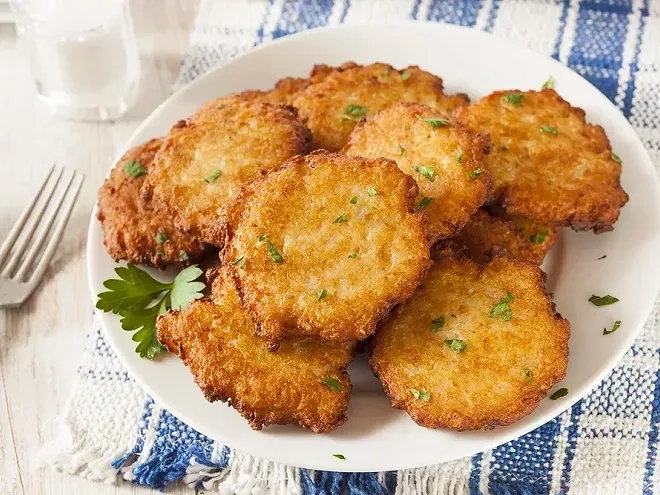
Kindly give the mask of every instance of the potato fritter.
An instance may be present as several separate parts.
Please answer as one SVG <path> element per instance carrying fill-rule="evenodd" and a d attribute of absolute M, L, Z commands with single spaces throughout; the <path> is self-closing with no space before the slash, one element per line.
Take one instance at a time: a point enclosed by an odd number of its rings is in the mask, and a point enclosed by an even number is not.
<path fill-rule="evenodd" d="M 170 217 L 156 210 L 146 208 L 140 196 L 140 189 L 147 176 L 154 172 L 154 157 L 162 144 L 163 138 L 150 140 L 127 151 L 119 160 L 98 192 L 98 207 L 97 218 L 101 223 L 104 234 L 104 243 L 109 254 L 115 261 L 124 260 L 131 263 L 154 266 L 161 268 L 170 265 L 185 265 L 200 260 L 210 247 L 203 244 L 191 236 L 179 232 L 175 227 Z"/>
<path fill-rule="evenodd" d="M 193 123 L 180 122 L 166 138 L 156 157 L 158 165 L 154 173 L 148 175 L 142 190 L 143 196 L 151 199 L 154 207 L 172 216 L 180 229 L 219 247 L 224 243 L 216 227 L 222 219 L 224 209 L 236 196 L 242 186 L 253 181 L 261 172 L 277 168 L 291 157 L 308 151 L 311 138 L 309 131 L 296 117 L 292 109 L 282 106 L 240 101 L 234 101 L 218 110 L 218 120 Z"/>
<path fill-rule="evenodd" d="M 408 298 L 424 276 L 430 263 L 425 216 L 412 210 L 418 187 L 413 179 L 399 170 L 394 162 L 383 158 L 372 160 L 318 151 L 304 157 L 294 157 L 281 168 L 243 190 L 228 214 L 228 240 L 223 253 L 223 264 L 230 264 L 242 303 L 257 324 L 257 331 L 273 349 L 284 336 L 313 336 L 332 341 L 362 340 L 374 332 L 377 323 L 392 307 Z"/>
<path fill-rule="evenodd" d="M 219 117 L 219 112 L 224 106 L 235 101 L 243 101 L 267 103 L 274 105 L 287 105 L 294 94 L 304 89 L 308 83 L 308 79 L 296 78 L 286 78 L 278 81 L 273 89 L 264 91 L 262 90 L 247 90 L 240 93 L 225 95 L 208 102 L 195 112 L 189 119 L 190 122 L 197 122 L 213 120 Z"/>
<path fill-rule="evenodd" d="M 465 226 L 452 240 L 458 245 L 466 248 L 467 255 L 475 261 L 482 264 L 486 263 L 496 254 L 505 254 L 515 259 L 541 265 L 546 255 L 554 245 L 556 238 L 556 229 L 552 227 L 534 223 L 521 217 L 515 217 L 509 218 L 493 215 L 485 209 L 479 209 Z"/>
<path fill-rule="evenodd" d="M 332 68 L 325 66 L 316 66 L 312 72 L 309 86 L 292 97 L 291 104 L 297 108 L 301 118 L 309 127 L 313 133 L 315 147 L 335 151 L 340 150 L 346 143 L 356 123 L 363 117 L 370 118 L 378 112 L 400 101 L 405 101 L 422 103 L 447 116 L 456 108 L 470 103 L 466 95 L 446 95 L 443 91 L 443 83 L 441 79 L 412 65 L 400 71 L 384 63 L 376 63 L 364 66 L 357 65 L 351 62 L 337 68 Z"/>
<path fill-rule="evenodd" d="M 206 300 L 193 301 L 184 312 L 173 311 L 158 319 L 158 338 L 171 352 L 176 353 L 190 370 L 197 384 L 210 402 L 218 400 L 230 403 L 249 423 L 255 431 L 272 424 L 297 424 L 318 433 L 333 431 L 344 422 L 352 386 L 346 368 L 352 359 L 354 343 L 326 343 L 311 339 L 284 341 L 277 352 L 268 351 L 259 337 L 255 336 L 254 324 L 247 313 L 242 310 L 231 280 L 227 284 L 220 275 L 213 283 L 213 302 Z"/>
<path fill-rule="evenodd" d="M 482 266 L 468 259 L 450 256 L 438 259 L 422 285 L 408 302 L 396 308 L 381 326 L 371 343 L 370 363 L 395 407 L 406 411 L 418 425 L 433 428 L 447 427 L 459 430 L 478 429 L 510 424 L 531 412 L 551 387 L 565 377 L 568 354 L 569 322 L 555 312 L 554 304 L 544 288 L 544 274 L 537 266 L 497 256 L 489 264 Z"/>
<path fill-rule="evenodd" d="M 572 106 L 551 89 L 539 91 L 499 91 L 483 98 L 469 107 L 458 109 L 455 116 L 458 121 L 477 131 L 490 133 L 494 146 L 485 161 L 485 168 L 492 173 L 494 180 L 492 201 L 504 207 L 508 213 L 525 217 L 542 224 L 569 226 L 576 230 L 609 231 L 618 218 L 620 209 L 629 199 L 620 184 L 621 165 L 618 157 L 612 153 L 611 145 L 602 127 L 588 124 L 583 110 Z"/>
<path fill-rule="evenodd" d="M 485 152 L 489 149 L 490 141 L 487 135 L 475 134 L 464 126 L 456 125 L 445 118 L 439 117 L 433 109 L 417 103 L 399 103 L 379 112 L 372 120 L 357 125 L 344 149 L 345 153 L 369 158 L 384 157 L 395 160 L 400 169 L 414 178 L 419 186 L 419 194 L 415 204 L 428 215 L 430 237 L 432 242 L 453 236 L 467 223 L 471 216 L 486 200 L 492 185 L 492 177 L 482 169 Z"/>

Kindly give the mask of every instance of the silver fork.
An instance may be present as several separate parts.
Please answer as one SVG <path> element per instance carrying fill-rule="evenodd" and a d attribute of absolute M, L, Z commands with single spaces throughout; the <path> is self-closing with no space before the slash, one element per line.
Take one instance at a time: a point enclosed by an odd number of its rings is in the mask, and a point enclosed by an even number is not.
<path fill-rule="evenodd" d="M 64 174 L 65 168 L 53 166 L 31 202 L 14 225 L 0 249 L 0 308 L 20 306 L 32 293 L 43 276 L 58 245 L 75 204 L 85 176 L 74 170 L 64 182 L 66 186 L 58 188 Z M 56 225 L 52 227 L 56 219 Z M 46 241 L 45 247 L 41 249 Z"/>

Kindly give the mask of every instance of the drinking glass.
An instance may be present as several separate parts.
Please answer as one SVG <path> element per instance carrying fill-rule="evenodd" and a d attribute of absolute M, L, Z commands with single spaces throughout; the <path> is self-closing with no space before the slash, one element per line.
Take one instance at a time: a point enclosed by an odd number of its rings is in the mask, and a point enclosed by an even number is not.
<path fill-rule="evenodd" d="M 116 119 L 125 113 L 137 93 L 140 74 L 139 55 L 127 0 L 10 0 L 12 8 L 16 13 L 17 26 L 20 42 L 30 59 L 30 65 L 39 98 L 45 101 L 56 115 L 64 118 L 88 120 L 103 120 Z"/>

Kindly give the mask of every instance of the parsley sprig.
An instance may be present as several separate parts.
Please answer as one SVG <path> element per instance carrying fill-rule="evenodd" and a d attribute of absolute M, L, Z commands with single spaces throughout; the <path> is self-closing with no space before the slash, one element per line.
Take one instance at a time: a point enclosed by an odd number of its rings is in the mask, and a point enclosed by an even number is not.
<path fill-rule="evenodd" d="M 195 264 L 181 271 L 170 284 L 157 281 L 146 272 L 129 263 L 126 267 L 119 267 L 114 270 L 120 279 L 108 279 L 103 284 L 107 291 L 99 293 L 96 308 L 102 311 L 120 315 L 122 328 L 128 331 L 136 331 L 131 339 L 138 343 L 136 351 L 142 358 L 153 359 L 166 348 L 158 342 L 156 331 L 156 318 L 170 309 L 179 310 L 185 309 L 190 302 L 201 297 L 205 285 L 197 280 L 203 272 Z"/>
<path fill-rule="evenodd" d="M 490 314 L 491 318 L 501 318 L 504 323 L 510 320 L 512 315 L 512 311 L 510 305 L 515 299 L 509 290 L 508 290 L 506 296 L 502 297 L 499 301 L 493 308 Z"/>

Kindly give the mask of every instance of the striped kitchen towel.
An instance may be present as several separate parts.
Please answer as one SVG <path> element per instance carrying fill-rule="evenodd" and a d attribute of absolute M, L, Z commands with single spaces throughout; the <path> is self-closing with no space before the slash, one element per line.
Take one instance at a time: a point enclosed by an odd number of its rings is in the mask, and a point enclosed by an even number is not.
<path fill-rule="evenodd" d="M 652 494 L 660 484 L 657 452 L 660 421 L 660 307 L 657 303 L 644 331 L 616 369 L 594 391 L 563 414 L 533 432 L 498 448 L 455 462 L 418 469 L 383 473 L 351 473 L 315 472 L 272 463 L 237 452 L 194 431 L 148 397 L 127 374 L 95 324 L 68 408 L 60 420 L 61 435 L 43 451 L 48 462 L 58 469 L 111 483 L 118 477 L 157 489 L 179 481 L 198 489 L 231 494 L 383 494 L 387 493 L 410 494 L 539 494 L 554 493 L 589 494 Z M 644 142 L 657 166 L 660 162 L 660 0 L 269 0 L 203 0 L 188 51 L 182 62 L 179 84 L 188 82 L 214 66 L 265 41 L 310 28 L 336 23 L 362 23 L 410 18 L 458 24 L 487 31 L 560 60 L 590 80 L 622 110 Z"/>

